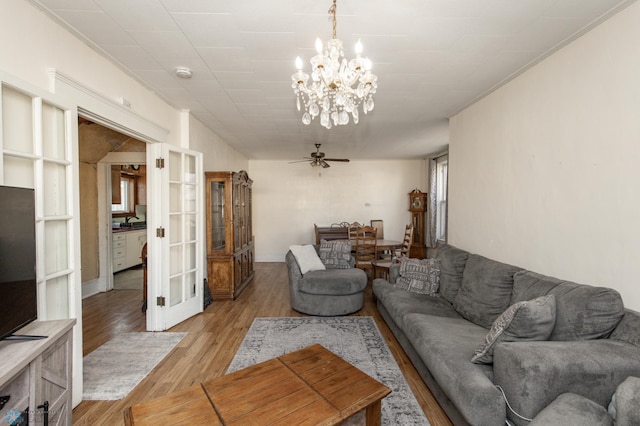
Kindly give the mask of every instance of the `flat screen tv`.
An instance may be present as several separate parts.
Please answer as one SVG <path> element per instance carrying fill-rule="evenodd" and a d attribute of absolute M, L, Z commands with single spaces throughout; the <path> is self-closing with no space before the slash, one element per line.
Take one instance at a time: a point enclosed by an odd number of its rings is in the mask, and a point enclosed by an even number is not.
<path fill-rule="evenodd" d="M 13 333 L 37 318 L 36 250 L 35 223 L 35 195 L 33 189 L 0 186 L 0 339 L 10 338 Z"/>

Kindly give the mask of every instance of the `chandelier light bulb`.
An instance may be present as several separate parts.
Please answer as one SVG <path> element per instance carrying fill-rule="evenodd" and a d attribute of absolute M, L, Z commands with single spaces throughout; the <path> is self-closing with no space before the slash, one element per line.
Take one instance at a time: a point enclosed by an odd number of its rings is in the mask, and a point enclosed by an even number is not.
<path fill-rule="evenodd" d="M 358 56 L 360 56 L 362 54 L 363 50 L 363 46 L 360 39 L 358 39 L 358 41 L 355 46 L 355 51 L 357 55 Z"/>
<path fill-rule="evenodd" d="M 296 104 L 298 111 L 302 111 L 302 123 L 308 125 L 319 115 L 321 125 L 328 129 L 338 125 L 346 125 L 351 122 L 351 116 L 356 125 L 359 121 L 359 106 L 365 115 L 374 109 L 373 95 L 377 90 L 377 76 L 371 73 L 372 63 L 368 58 L 362 58 L 363 46 L 359 39 L 355 46 L 356 58 L 351 60 L 345 58 L 342 41 L 336 37 L 336 0 L 333 0 L 333 4 L 329 10 L 333 20 L 333 38 L 328 41 L 325 49 L 320 38 L 316 38 L 315 45 L 317 55 L 310 59 L 311 69 L 310 74 L 304 73 L 302 60 L 297 56 L 295 63 L 297 70 L 291 77 L 292 82 L 291 86 L 296 96 Z"/>

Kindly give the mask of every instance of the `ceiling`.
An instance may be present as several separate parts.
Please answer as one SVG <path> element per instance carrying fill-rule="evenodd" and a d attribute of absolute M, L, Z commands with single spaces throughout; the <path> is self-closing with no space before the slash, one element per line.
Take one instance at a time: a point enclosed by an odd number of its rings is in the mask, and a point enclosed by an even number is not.
<path fill-rule="evenodd" d="M 448 118 L 603 20 L 634 0 L 347 0 L 337 1 L 337 37 L 344 42 L 346 58 L 352 59 L 355 42 L 360 39 L 379 79 L 374 112 L 361 116 L 360 123 L 324 129 L 317 118 L 309 127 L 302 124 L 290 83 L 296 55 L 303 57 L 307 72 L 317 36 L 325 42 L 331 38 L 331 23 L 328 12 L 332 0 L 32 0 L 98 51 L 103 53 L 173 106 L 186 109 L 229 144 L 251 159 L 296 159 L 315 151 L 314 144 L 320 142 L 328 157 L 347 157 L 354 159 L 422 158 L 445 147 L 448 142 Z M 178 78 L 174 72 L 178 66 L 190 67 L 194 76 L 188 80 Z"/>

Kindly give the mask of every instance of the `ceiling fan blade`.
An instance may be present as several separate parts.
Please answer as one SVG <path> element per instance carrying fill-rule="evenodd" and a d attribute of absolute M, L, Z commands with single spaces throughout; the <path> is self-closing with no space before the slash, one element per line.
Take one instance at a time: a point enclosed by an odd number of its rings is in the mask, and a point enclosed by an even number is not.
<path fill-rule="evenodd" d="M 348 162 L 351 160 L 347 159 L 337 159 L 329 158 L 325 158 L 324 161 L 331 161 L 344 162 Z"/>
<path fill-rule="evenodd" d="M 324 168 L 328 168 L 331 166 L 327 163 L 325 162 L 327 161 L 322 160 L 321 163 L 322 167 Z"/>
<path fill-rule="evenodd" d="M 306 162 L 310 160 L 314 160 L 313 159 L 306 157 L 304 158 L 306 159 L 297 160 L 288 162 L 289 164 L 294 163 L 302 162 Z"/>

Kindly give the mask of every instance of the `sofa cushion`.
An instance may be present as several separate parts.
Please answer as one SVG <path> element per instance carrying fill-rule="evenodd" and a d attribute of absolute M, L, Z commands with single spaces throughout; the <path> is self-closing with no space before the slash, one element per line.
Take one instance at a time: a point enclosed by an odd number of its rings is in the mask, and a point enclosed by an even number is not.
<path fill-rule="evenodd" d="M 440 261 L 437 259 L 421 259 L 403 258 L 400 264 L 400 276 L 396 281 L 395 286 L 415 293 L 435 295 L 438 291 L 440 280 Z"/>
<path fill-rule="evenodd" d="M 319 250 L 319 257 L 327 269 L 347 269 L 351 268 L 350 262 L 352 255 L 351 253 L 352 249 L 352 245 L 350 241 L 328 241 L 323 239 L 320 243 Z"/>
<path fill-rule="evenodd" d="M 512 305 L 494 321 L 490 331 L 485 337 L 484 342 L 477 348 L 471 361 L 475 363 L 493 363 L 493 350 L 496 344 L 502 342 L 547 340 L 553 329 L 556 314 L 555 295 L 545 295 L 530 301 L 523 301 Z"/>
<path fill-rule="evenodd" d="M 469 253 L 450 245 L 444 245 L 438 249 L 436 258 L 440 260 L 440 281 L 439 294 L 451 303 L 453 303 L 461 284 L 464 270 L 469 254 Z"/>
<path fill-rule="evenodd" d="M 624 307 L 620 294 L 612 289 L 579 284 L 550 277 L 529 271 L 521 271 L 514 276 L 514 290 L 511 302 L 515 303 L 548 294 L 556 294 L 556 323 L 549 340 L 567 341 L 571 340 L 594 339 L 608 337 L 620 321 L 624 313 Z"/>
<path fill-rule="evenodd" d="M 290 250 L 294 256 L 303 275 L 310 271 L 327 269 L 321 261 L 315 248 L 313 245 L 290 245 Z"/>
<path fill-rule="evenodd" d="M 308 272 L 299 282 L 299 291 L 306 293 L 318 295 L 341 295 L 354 294 L 363 291 L 367 283 L 367 273 L 360 269 L 352 268 L 350 269 L 336 269 L 312 271 Z"/>
<path fill-rule="evenodd" d="M 444 317 L 461 318 L 450 303 L 441 297 L 412 293 L 403 289 L 397 288 L 390 284 L 385 279 L 375 279 L 373 282 L 373 291 L 379 303 L 383 305 L 400 328 L 404 328 L 404 316 L 411 313 L 420 313 L 427 314 L 438 317 Z"/>
<path fill-rule="evenodd" d="M 469 254 L 463 274 L 462 284 L 453 303 L 455 309 L 464 317 L 476 324 L 489 329 L 495 320 L 512 304 L 511 299 L 513 284 L 513 276 L 520 268 L 492 260 L 476 254 Z"/>
<path fill-rule="evenodd" d="M 469 363 L 477 343 L 486 333 L 486 329 L 461 318 L 449 318 L 413 313 L 405 316 L 406 326 L 402 329 L 417 353 L 443 391 L 459 410 L 463 417 L 472 424 L 483 425 L 503 425 L 506 414 L 504 401 L 501 394 L 493 384 L 493 369 L 491 365 Z"/>
<path fill-rule="evenodd" d="M 616 389 L 608 408 L 608 411 L 617 426 L 631 426 L 640 424 L 640 378 L 631 376 L 623 381 Z"/>
<path fill-rule="evenodd" d="M 574 426 L 614 426 L 604 407 L 589 399 L 583 396 L 572 393 L 563 393 L 557 397 L 554 401 L 542 410 L 528 426 L 547 426 L 551 425 Z"/>
<path fill-rule="evenodd" d="M 640 347 L 640 313 L 625 308 L 625 314 L 610 336 L 611 339 L 613 339 L 625 341 L 634 345 Z"/>

